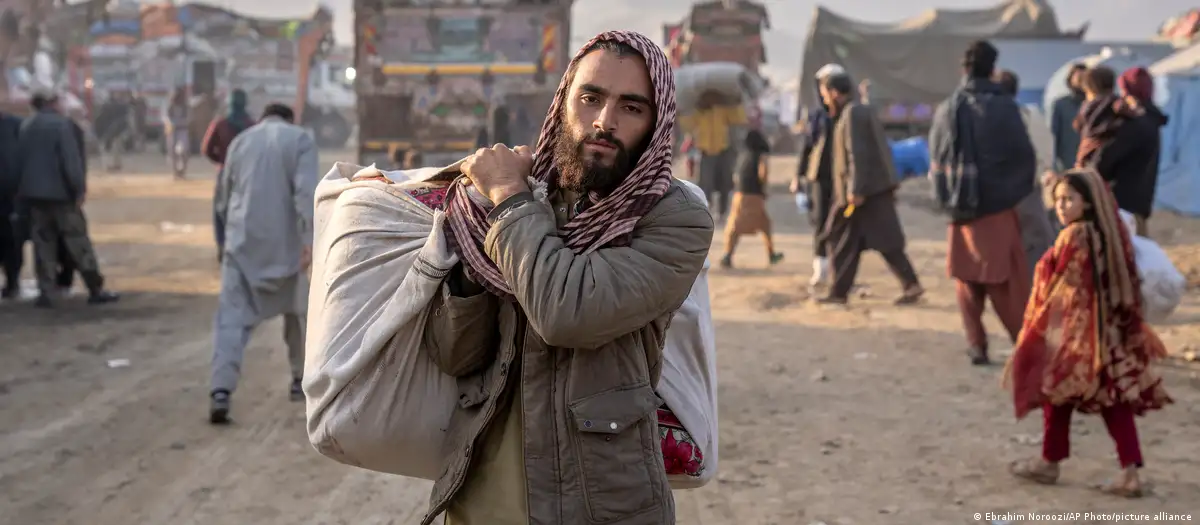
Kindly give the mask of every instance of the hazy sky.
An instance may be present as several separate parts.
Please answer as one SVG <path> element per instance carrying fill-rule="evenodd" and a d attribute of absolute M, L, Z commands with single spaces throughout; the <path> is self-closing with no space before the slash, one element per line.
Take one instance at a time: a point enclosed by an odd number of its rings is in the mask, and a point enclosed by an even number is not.
<path fill-rule="evenodd" d="M 845 16 L 873 22 L 889 22 L 913 16 L 933 7 L 956 9 L 984 7 L 997 4 L 1000 0 L 842 0 L 819 2 L 808 0 L 757 0 L 769 8 L 773 29 L 766 35 L 769 73 L 791 77 L 797 75 L 804 39 L 816 4 L 835 5 L 834 11 Z M 1088 39 L 1121 40 L 1143 40 L 1151 37 L 1165 19 L 1197 6 L 1197 0 L 1057 0 L 1052 2 L 1056 9 L 1060 25 L 1072 29 L 1087 21 L 1091 21 Z M 596 33 L 610 29 L 638 30 L 657 40 L 661 37 L 661 24 L 683 18 L 692 0 L 575 0 L 572 33 L 575 44 L 580 45 Z M 213 3 L 258 16 L 283 17 L 311 12 L 318 2 L 310 0 L 208 0 Z M 334 9 L 338 42 L 352 42 L 350 0 L 320 0 Z"/>

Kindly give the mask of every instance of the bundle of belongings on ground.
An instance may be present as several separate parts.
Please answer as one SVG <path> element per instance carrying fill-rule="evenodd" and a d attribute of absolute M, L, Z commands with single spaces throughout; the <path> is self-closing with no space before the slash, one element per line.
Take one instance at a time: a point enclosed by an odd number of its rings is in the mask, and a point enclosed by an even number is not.
<path fill-rule="evenodd" d="M 309 438 L 320 453 L 346 465 L 435 481 L 441 472 L 445 432 L 461 393 L 457 380 L 441 371 L 423 347 L 422 334 L 435 294 L 445 293 L 442 283 L 460 258 L 449 246 L 444 227 L 447 189 L 460 183 L 459 162 L 448 167 L 386 172 L 338 162 L 317 187 L 305 378 Z M 675 313 L 666 335 L 662 376 L 655 392 L 666 402 L 657 411 L 665 465 L 673 489 L 697 488 L 713 478 L 717 469 L 716 355 L 705 264 L 684 305 Z M 536 199 L 546 200 L 545 185 L 530 178 Z M 472 199 L 486 204 L 487 200 L 471 186 L 465 186 Z M 693 192 L 702 193 L 696 186 L 687 184 Z"/>
<path fill-rule="evenodd" d="M 1151 239 L 1135 235 L 1136 223 L 1134 215 L 1122 209 L 1120 214 L 1130 235 L 1136 264 L 1141 282 L 1141 291 L 1143 298 L 1143 314 L 1146 320 L 1152 322 L 1161 322 L 1167 319 L 1179 305 L 1187 288 L 1187 281 L 1183 274 L 1179 272 L 1163 249 Z"/>

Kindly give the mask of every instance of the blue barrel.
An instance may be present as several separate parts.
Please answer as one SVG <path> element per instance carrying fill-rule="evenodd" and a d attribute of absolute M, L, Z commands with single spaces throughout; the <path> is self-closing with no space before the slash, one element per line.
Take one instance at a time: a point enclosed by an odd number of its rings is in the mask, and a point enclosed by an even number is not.
<path fill-rule="evenodd" d="M 925 137 L 918 136 L 898 141 L 889 141 L 897 174 L 900 180 L 916 177 L 924 177 L 929 170 L 930 162 L 928 143 Z"/>

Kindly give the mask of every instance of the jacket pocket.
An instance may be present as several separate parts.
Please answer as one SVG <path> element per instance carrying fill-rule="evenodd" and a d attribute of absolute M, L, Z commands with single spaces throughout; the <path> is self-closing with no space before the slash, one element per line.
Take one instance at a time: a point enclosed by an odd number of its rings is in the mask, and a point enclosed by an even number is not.
<path fill-rule="evenodd" d="M 476 407 L 484 403 L 490 396 L 488 385 L 487 375 L 484 371 L 467 376 L 456 378 L 459 394 L 458 404 L 461 408 L 468 409 Z"/>
<path fill-rule="evenodd" d="M 586 506 L 592 522 L 603 523 L 631 517 L 661 505 L 661 497 L 655 479 L 654 421 L 648 417 L 661 405 L 661 400 L 647 383 L 596 394 L 568 403 L 577 431 L 573 433 Z"/>

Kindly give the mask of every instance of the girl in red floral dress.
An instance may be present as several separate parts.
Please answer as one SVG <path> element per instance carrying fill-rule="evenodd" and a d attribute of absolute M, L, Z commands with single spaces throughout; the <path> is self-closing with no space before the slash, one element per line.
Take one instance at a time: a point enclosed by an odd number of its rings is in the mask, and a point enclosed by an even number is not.
<path fill-rule="evenodd" d="M 1137 472 L 1143 463 L 1134 417 L 1172 403 L 1151 363 L 1167 355 L 1163 344 L 1143 318 L 1139 281 L 1128 232 L 1120 219 L 1114 197 L 1103 179 L 1095 171 L 1079 169 L 1065 173 L 1056 183 L 1054 190 L 1056 211 L 1064 227 L 1055 244 L 1037 265 L 1033 293 L 1026 309 L 1023 327 L 1015 350 L 1005 371 L 1005 380 L 1012 388 L 1017 419 L 1040 407 L 1045 419 L 1042 457 L 1013 463 L 1009 469 L 1016 477 L 1052 485 L 1059 477 L 1059 464 L 1068 457 L 1070 417 L 1074 411 L 1101 415 L 1116 446 L 1122 472 L 1118 479 L 1100 488 L 1107 493 L 1124 497 L 1141 497 L 1143 489 Z"/>

